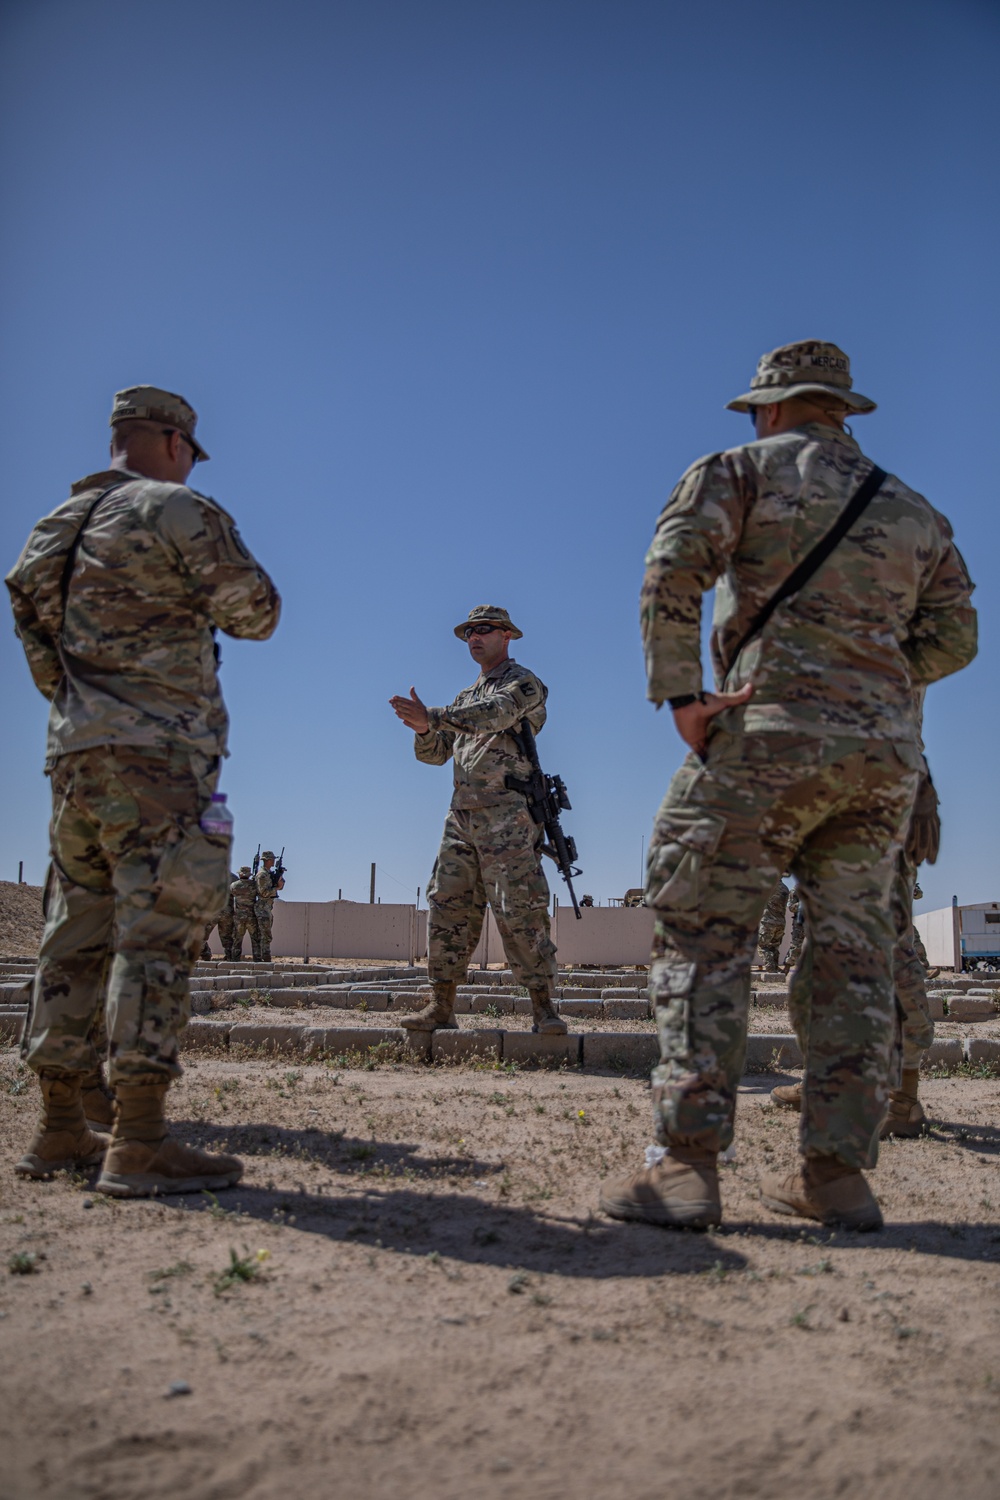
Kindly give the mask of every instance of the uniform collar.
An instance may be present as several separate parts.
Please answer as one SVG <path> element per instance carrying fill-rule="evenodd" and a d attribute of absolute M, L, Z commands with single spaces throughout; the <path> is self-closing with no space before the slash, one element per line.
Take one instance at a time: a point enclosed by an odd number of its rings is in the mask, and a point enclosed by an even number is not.
<path fill-rule="evenodd" d="M 810 422 L 801 424 L 794 430 L 806 433 L 812 438 L 825 442 L 833 442 L 844 446 L 857 453 L 861 451 L 858 443 L 849 433 L 832 427 L 825 423 Z"/>
<path fill-rule="evenodd" d="M 514 664 L 514 658 L 508 656 L 494 667 L 488 672 L 480 674 L 482 680 L 487 680 L 499 676 L 509 665 Z"/>
<path fill-rule="evenodd" d="M 146 477 L 121 465 L 114 468 L 89 475 L 71 485 L 71 495 L 75 496 L 90 490 L 105 488 L 117 482 L 121 483 L 124 479 L 141 480 Z"/>

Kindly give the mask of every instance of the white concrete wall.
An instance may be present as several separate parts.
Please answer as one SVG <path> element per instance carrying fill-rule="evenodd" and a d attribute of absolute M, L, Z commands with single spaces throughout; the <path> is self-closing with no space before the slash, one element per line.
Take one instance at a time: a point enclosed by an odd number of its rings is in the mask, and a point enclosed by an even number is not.
<path fill-rule="evenodd" d="M 924 943 L 931 966 L 941 967 L 954 970 L 956 966 L 954 908 L 949 906 L 914 917 L 914 925 Z"/>
<path fill-rule="evenodd" d="M 614 965 L 648 964 L 653 936 L 654 912 L 645 908 L 597 907 L 581 909 L 581 919 L 577 920 L 571 906 L 559 906 L 552 921 L 552 936 L 556 945 L 559 965 L 566 967 L 583 964 Z M 472 964 L 479 966 L 506 962 L 502 944 L 492 911 L 488 911 L 481 939 L 472 956 Z"/>
<path fill-rule="evenodd" d="M 426 911 L 417 911 L 412 905 L 356 903 L 343 901 L 322 903 L 294 902 L 281 899 L 275 901 L 271 951 L 273 957 L 399 959 L 411 963 L 426 952 Z M 220 956 L 222 951 L 216 930 L 209 941 L 212 951 Z M 244 957 L 250 957 L 250 943 L 248 935 L 243 942 Z"/>

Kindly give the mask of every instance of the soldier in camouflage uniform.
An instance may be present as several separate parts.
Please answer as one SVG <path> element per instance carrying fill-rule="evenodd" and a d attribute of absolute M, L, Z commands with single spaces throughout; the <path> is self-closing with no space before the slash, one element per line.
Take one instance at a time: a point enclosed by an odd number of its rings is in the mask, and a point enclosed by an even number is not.
<path fill-rule="evenodd" d="M 276 860 L 273 851 L 265 851 L 261 856 L 262 867 L 258 871 L 256 879 L 257 894 L 255 901 L 254 911 L 258 932 L 259 956 L 262 961 L 270 962 L 274 903 L 285 884 L 283 875 L 275 881 L 273 870 Z"/>
<path fill-rule="evenodd" d="M 789 892 L 783 881 L 779 880 L 768 898 L 758 929 L 757 946 L 766 971 L 778 973 L 779 969 L 779 952 L 785 929 L 785 913 L 789 898 Z"/>
<path fill-rule="evenodd" d="M 657 915 L 649 988 L 656 1010 L 663 1059 L 653 1074 L 656 1133 L 669 1154 L 657 1166 L 605 1186 L 601 1203 L 611 1215 L 673 1225 L 711 1225 L 721 1220 L 716 1156 L 732 1139 L 736 1095 L 745 1054 L 750 968 L 760 914 L 776 879 L 789 868 L 802 892 L 812 956 L 799 1171 L 764 1182 L 763 1201 L 775 1210 L 857 1228 L 877 1228 L 882 1216 L 861 1171 L 873 1165 L 888 1099 L 894 1028 L 891 952 L 896 936 L 891 908 L 893 881 L 923 762 L 912 711 L 913 688 L 961 669 L 976 653 L 976 630 L 969 578 L 946 520 L 899 479 L 889 476 L 824 564 L 754 634 L 750 625 L 804 556 L 828 533 L 873 469 L 843 425 L 845 413 L 871 411 L 874 403 L 852 391 L 848 358 L 834 345 L 812 341 L 781 347 L 761 360 L 751 390 L 729 406 L 753 414 L 756 441 L 698 461 L 681 480 L 660 519 L 646 563 L 642 619 L 650 699 L 673 708 L 675 725 L 691 751 L 660 806 L 648 855 L 646 899 Z M 702 694 L 699 631 L 702 593 L 716 585 L 712 652 L 719 692 Z"/>
<path fill-rule="evenodd" d="M 790 943 L 784 966 L 786 973 L 790 973 L 797 965 L 801 956 L 805 935 L 805 925 L 800 892 L 797 885 L 789 892 L 787 908 L 792 917 Z"/>
<path fill-rule="evenodd" d="M 170 1137 L 163 1109 L 168 1086 L 180 1073 L 177 1041 L 190 1009 L 188 979 L 208 918 L 224 900 L 230 840 L 201 830 L 226 750 L 228 719 L 217 680 L 215 630 L 240 638 L 265 639 L 275 629 L 280 605 L 274 585 L 248 552 L 229 514 L 185 484 L 195 461 L 207 457 L 195 436 L 195 411 L 179 396 L 151 387 L 134 387 L 115 396 L 110 467 L 74 484 L 70 498 L 36 526 L 8 579 L 16 625 L 34 680 L 51 705 L 46 769 L 52 784 L 51 862 L 45 889 L 46 924 L 21 1051 L 40 1079 L 43 1115 L 17 1173 L 42 1178 L 62 1169 L 83 1170 L 106 1157 L 97 1190 L 119 1197 L 230 1186 L 243 1171 L 237 1159 L 191 1150 Z M 87 1126 L 81 1090 L 98 1063 L 93 1037 L 106 984 L 111 1077 L 117 1108 L 111 1145 Z"/>
<path fill-rule="evenodd" d="M 227 887 L 225 902 L 222 908 L 205 926 L 201 958 L 206 961 L 212 958 L 209 942 L 212 931 L 218 927 L 220 941 L 225 959 L 231 959 L 231 946 L 233 927 L 233 919 L 231 898 Z M 234 872 L 230 872 L 230 884 L 238 878 Z"/>
<path fill-rule="evenodd" d="M 233 915 L 232 958 L 237 961 L 242 958 L 243 936 L 249 931 L 253 961 L 258 961 L 260 954 L 260 940 L 255 907 L 257 895 L 257 888 L 249 864 L 239 868 L 238 877 L 230 887 Z"/>
<path fill-rule="evenodd" d="M 506 787 L 505 777 L 528 778 L 531 767 L 512 736 L 525 719 L 537 735 L 545 722 L 547 689 L 535 675 L 509 657 L 509 642 L 522 636 L 504 609 L 480 605 L 453 632 L 467 642 L 481 675 L 447 707 L 426 707 L 414 692 L 389 700 L 398 717 L 415 731 L 415 753 L 419 761 L 435 766 L 454 760 L 454 795 L 427 893 L 429 913 L 428 970 L 435 996 L 424 1010 L 401 1023 L 413 1031 L 452 1026 L 457 984 L 466 978 L 469 961 L 479 939 L 487 905 L 491 905 L 515 979 L 530 992 L 535 1031 L 556 1035 L 568 1030 L 551 1005 L 557 963 L 548 920 L 549 894 L 539 851 L 543 830 L 532 821 L 523 795 Z"/>
<path fill-rule="evenodd" d="M 237 872 L 230 871 L 223 908 L 218 915 L 217 922 L 219 936 L 225 958 L 230 961 L 234 958 L 233 947 L 233 940 L 235 921 L 231 896 L 231 883 L 239 878 Z"/>

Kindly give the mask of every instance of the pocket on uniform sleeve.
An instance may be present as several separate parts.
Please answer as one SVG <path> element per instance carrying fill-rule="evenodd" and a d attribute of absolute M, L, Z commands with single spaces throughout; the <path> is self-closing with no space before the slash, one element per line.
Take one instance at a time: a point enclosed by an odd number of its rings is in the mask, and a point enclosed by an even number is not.
<path fill-rule="evenodd" d="M 222 909 L 230 883 L 229 867 L 231 844 L 229 839 L 206 834 L 198 825 L 186 830 L 178 842 L 168 845 L 159 862 L 156 873 L 158 892 L 154 909 L 162 914 L 191 921 L 206 921 Z"/>
<path fill-rule="evenodd" d="M 648 856 L 644 904 L 658 910 L 693 911 L 700 905 L 707 873 L 725 830 L 726 822 L 722 816 L 698 809 L 675 806 L 658 816 Z"/>

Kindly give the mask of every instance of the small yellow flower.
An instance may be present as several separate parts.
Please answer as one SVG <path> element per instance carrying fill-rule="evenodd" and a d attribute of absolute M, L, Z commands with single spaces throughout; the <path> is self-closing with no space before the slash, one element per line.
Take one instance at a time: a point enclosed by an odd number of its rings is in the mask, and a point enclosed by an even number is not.
<path fill-rule="evenodd" d="M 578 1118 L 581 1120 L 585 1119 L 585 1113 L 586 1113 L 584 1109 L 579 1109 L 578 1112 Z"/>
<path fill-rule="evenodd" d="M 259 1262 L 263 1262 L 270 1258 L 271 1253 L 269 1249 L 263 1248 L 259 1248 L 256 1253 L 256 1258 Z"/>

